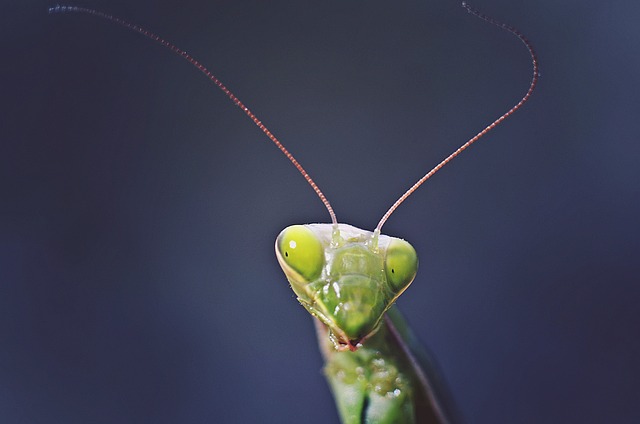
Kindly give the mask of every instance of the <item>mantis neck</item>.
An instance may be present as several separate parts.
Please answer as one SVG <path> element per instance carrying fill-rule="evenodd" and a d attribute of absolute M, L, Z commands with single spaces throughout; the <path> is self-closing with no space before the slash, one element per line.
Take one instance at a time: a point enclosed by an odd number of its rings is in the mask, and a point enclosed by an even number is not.
<path fill-rule="evenodd" d="M 336 351 L 329 340 L 327 327 L 315 319 L 319 342 L 325 361 L 324 373 L 333 392 L 343 424 L 374 423 L 378 424 L 395 423 L 449 423 L 453 421 L 448 408 L 444 401 L 448 398 L 433 363 L 424 349 L 419 346 L 396 307 L 392 307 L 384 318 L 378 331 L 373 335 L 356 351 Z"/>

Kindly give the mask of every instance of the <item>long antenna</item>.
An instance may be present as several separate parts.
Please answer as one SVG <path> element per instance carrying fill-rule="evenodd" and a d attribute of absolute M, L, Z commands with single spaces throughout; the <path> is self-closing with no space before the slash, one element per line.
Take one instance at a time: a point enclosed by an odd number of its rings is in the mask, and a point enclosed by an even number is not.
<path fill-rule="evenodd" d="M 490 17 L 479 12 L 463 1 L 462 6 L 470 13 L 513 34 L 521 40 L 529 51 L 532 60 L 533 76 L 529 87 L 526 93 L 518 103 L 465 143 L 447 157 L 421 178 L 398 199 L 384 215 L 378 224 L 375 231 L 379 233 L 382 227 L 389 217 L 398 207 L 403 202 L 427 180 L 448 163 L 475 142 L 494 128 L 520 108 L 530 97 L 534 90 L 537 84 L 539 74 L 537 57 L 531 43 L 526 39 L 522 33 L 512 26 L 502 23 Z"/>
<path fill-rule="evenodd" d="M 337 218 L 328 200 L 310 176 L 296 159 L 256 116 L 251 110 L 247 107 L 210 71 L 190 54 L 148 30 L 125 20 L 97 10 L 82 7 L 57 5 L 48 9 L 50 14 L 63 13 L 84 13 L 105 19 L 111 21 L 131 30 L 135 31 L 167 48 L 187 61 L 201 72 L 221 90 L 237 106 L 254 122 L 281 151 L 291 162 L 302 175 L 316 193 L 330 214 L 333 225 L 337 225 Z"/>

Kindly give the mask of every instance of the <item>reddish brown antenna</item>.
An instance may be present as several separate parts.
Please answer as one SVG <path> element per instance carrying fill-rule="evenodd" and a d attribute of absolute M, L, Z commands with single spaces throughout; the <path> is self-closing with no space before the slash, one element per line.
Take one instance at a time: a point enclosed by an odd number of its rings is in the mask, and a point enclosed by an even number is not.
<path fill-rule="evenodd" d="M 330 214 L 333 225 L 337 225 L 337 218 L 328 200 L 310 176 L 295 158 L 256 116 L 251 110 L 247 107 L 210 71 L 190 54 L 148 30 L 125 20 L 97 10 L 82 7 L 57 5 L 48 9 L 50 14 L 59 13 L 84 13 L 105 19 L 111 21 L 131 30 L 135 31 L 167 48 L 187 61 L 200 71 L 222 91 L 237 106 L 253 121 L 282 152 L 291 162 L 302 175 L 316 193 Z"/>
<path fill-rule="evenodd" d="M 533 76 L 528 90 L 519 102 L 509 110 L 494 121 L 448 156 L 421 178 L 398 199 L 384 215 L 378 224 L 375 231 L 379 233 L 382 227 L 389 217 L 398 207 L 403 202 L 427 180 L 454 158 L 483 136 L 493 129 L 522 106 L 530 97 L 536 86 L 539 74 L 537 57 L 531 43 L 526 39 L 522 33 L 512 26 L 502 23 L 473 9 L 469 4 L 463 1 L 462 6 L 470 13 L 513 34 L 521 40 L 529 51 L 532 60 Z"/>

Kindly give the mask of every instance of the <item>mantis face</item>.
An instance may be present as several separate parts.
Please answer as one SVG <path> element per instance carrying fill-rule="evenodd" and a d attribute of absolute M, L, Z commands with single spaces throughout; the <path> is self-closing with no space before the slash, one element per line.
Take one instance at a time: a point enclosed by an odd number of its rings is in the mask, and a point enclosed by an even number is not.
<path fill-rule="evenodd" d="M 356 350 L 362 342 L 376 331 L 385 312 L 413 280 L 417 272 L 418 260 L 414 248 L 404 240 L 374 233 L 344 224 L 310 224 L 290 226 L 283 230 L 277 238 L 275 248 L 278 260 L 300 303 L 315 317 L 328 327 L 330 338 L 337 350 Z"/>

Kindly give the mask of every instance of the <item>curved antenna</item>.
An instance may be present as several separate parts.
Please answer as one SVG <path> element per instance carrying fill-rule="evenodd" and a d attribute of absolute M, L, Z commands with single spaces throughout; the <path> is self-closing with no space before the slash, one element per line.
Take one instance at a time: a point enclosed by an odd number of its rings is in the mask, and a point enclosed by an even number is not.
<path fill-rule="evenodd" d="M 337 226 L 337 218 L 328 200 L 313 180 L 302 166 L 295 158 L 256 116 L 253 112 L 242 103 L 224 84 L 203 65 L 188 53 L 150 31 L 135 24 L 133 24 L 125 20 L 103 12 L 89 8 L 57 5 L 48 9 L 49 14 L 64 13 L 84 13 L 105 19 L 120 25 L 128 29 L 135 31 L 167 48 L 187 61 L 201 72 L 212 82 L 237 106 L 254 122 L 290 161 L 302 175 L 318 196 L 323 203 L 330 215 L 333 224 Z"/>
<path fill-rule="evenodd" d="M 527 91 L 520 101 L 509 110 L 494 121 L 448 156 L 421 178 L 398 199 L 384 215 L 376 227 L 375 231 L 379 233 L 382 227 L 389 217 L 398 207 L 402 203 L 428 179 L 448 163 L 471 145 L 494 128 L 520 108 L 530 97 L 536 87 L 539 75 L 537 57 L 531 43 L 516 28 L 498 21 L 473 9 L 466 1 L 462 1 L 462 6 L 470 13 L 513 34 L 521 40 L 529 51 L 532 60 L 533 76 L 529 87 Z"/>

